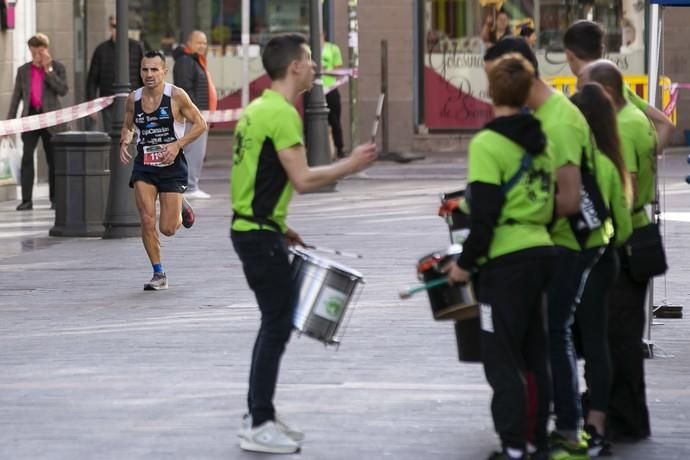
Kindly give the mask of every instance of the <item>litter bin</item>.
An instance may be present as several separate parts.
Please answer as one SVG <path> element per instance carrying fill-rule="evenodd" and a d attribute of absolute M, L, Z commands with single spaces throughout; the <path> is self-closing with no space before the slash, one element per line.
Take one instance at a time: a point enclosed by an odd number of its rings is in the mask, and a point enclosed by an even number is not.
<path fill-rule="evenodd" d="M 92 132 L 70 131 L 58 134 L 52 137 L 55 167 L 55 224 L 48 233 L 52 236 L 87 237 L 102 237 L 104 230 L 103 221 L 107 203 L 110 177 L 109 162 L 111 144 L 109 135 L 102 132 Z"/>

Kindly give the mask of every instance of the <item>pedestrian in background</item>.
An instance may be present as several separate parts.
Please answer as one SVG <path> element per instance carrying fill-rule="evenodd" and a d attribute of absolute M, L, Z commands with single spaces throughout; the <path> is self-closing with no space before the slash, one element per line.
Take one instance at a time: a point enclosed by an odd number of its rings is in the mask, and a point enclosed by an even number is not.
<path fill-rule="evenodd" d="M 341 123 L 341 96 L 337 87 L 333 87 L 337 81 L 336 77 L 328 74 L 329 71 L 337 70 L 343 66 L 342 54 L 340 48 L 335 44 L 325 40 L 323 32 L 321 36 L 322 44 L 322 53 L 323 83 L 326 101 L 329 110 L 328 121 L 333 138 L 333 142 L 336 149 L 336 154 L 338 158 L 344 158 L 344 150 L 343 133 Z"/>
<path fill-rule="evenodd" d="M 111 37 L 97 46 L 93 53 L 87 79 L 87 101 L 99 97 L 109 96 L 114 94 L 113 84 L 115 83 L 116 63 L 116 38 L 117 24 L 113 16 L 108 17 Z M 139 67 L 144 54 L 144 50 L 140 42 L 129 38 L 129 70 L 128 81 L 132 90 L 143 86 L 143 82 L 140 76 Z M 110 132 L 113 117 L 114 105 L 110 105 L 100 112 L 103 120 L 103 129 L 106 133 Z M 99 116 L 95 114 L 91 116 L 94 123 Z"/>
<path fill-rule="evenodd" d="M 53 60 L 49 52 L 50 39 L 45 34 L 37 33 L 28 40 L 32 60 L 18 68 L 7 119 L 16 118 L 19 102 L 23 102 L 22 118 L 56 110 L 61 108 L 60 97 L 65 96 L 68 92 L 65 67 L 60 62 Z M 34 176 L 34 162 L 33 155 L 39 139 L 42 140 L 49 172 L 49 196 L 51 203 L 51 209 L 54 209 L 55 187 L 55 180 L 53 154 L 51 139 L 54 134 L 65 129 L 64 124 L 21 133 L 23 152 L 21 166 L 21 179 L 22 201 L 16 209 L 20 211 L 33 209 L 32 199 Z"/>
<path fill-rule="evenodd" d="M 174 84 L 186 91 L 195 105 L 202 111 L 214 111 L 217 107 L 217 93 L 207 66 L 206 56 L 207 48 L 207 37 L 202 31 L 193 31 L 187 38 L 185 45 L 176 48 L 173 54 L 175 61 L 173 72 Z M 208 130 L 186 147 L 185 152 L 189 167 L 187 197 L 207 199 L 211 196 L 199 188 L 199 183 L 205 155 L 208 137 Z"/>

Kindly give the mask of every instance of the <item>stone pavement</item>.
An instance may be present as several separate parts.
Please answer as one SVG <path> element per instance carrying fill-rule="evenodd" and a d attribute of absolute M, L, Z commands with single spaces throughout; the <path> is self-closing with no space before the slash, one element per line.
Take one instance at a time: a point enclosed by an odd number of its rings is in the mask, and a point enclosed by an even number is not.
<path fill-rule="evenodd" d="M 163 262 L 171 280 L 168 292 L 143 292 L 142 285 L 150 276 L 150 267 L 139 239 L 109 240 L 47 237 L 54 216 L 43 201 L 34 212 L 16 213 L 12 202 L 0 205 L 0 459 L 257 459 L 265 456 L 245 453 L 237 447 L 235 432 L 244 411 L 248 362 L 259 315 L 229 241 L 228 162 L 207 164 L 202 185 L 214 198 L 195 202 L 196 225 L 163 242 Z M 489 391 L 480 365 L 458 363 L 452 323 L 432 321 L 425 294 L 401 302 L 396 292 L 415 282 L 416 259 L 448 245 L 446 226 L 436 214 L 439 193 L 463 188 L 464 162 L 427 160 L 406 165 L 380 163 L 364 174 L 340 182 L 335 193 L 298 196 L 292 205 L 290 223 L 310 243 L 364 254 L 364 259 L 336 259 L 363 273 L 367 281 L 338 351 L 305 337 L 294 337 L 285 356 L 276 400 L 280 413 L 308 434 L 300 459 L 484 459 L 497 444 L 489 413 Z M 657 357 L 647 362 L 648 392 L 654 436 L 644 443 L 616 446 L 616 459 L 686 459 L 690 457 L 690 351 L 687 319 L 665 320 L 651 329 Z M 690 187 L 682 181 L 689 169 L 682 154 L 669 156 L 663 167 L 668 223 L 665 227 L 671 272 L 656 283 L 656 301 L 688 305 L 690 230 Z"/>

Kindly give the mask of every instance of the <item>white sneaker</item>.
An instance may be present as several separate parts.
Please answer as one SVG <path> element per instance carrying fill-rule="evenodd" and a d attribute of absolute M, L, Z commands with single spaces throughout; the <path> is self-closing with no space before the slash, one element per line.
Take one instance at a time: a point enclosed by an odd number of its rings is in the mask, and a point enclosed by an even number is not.
<path fill-rule="evenodd" d="M 211 195 L 199 189 L 196 190 L 191 192 L 187 192 L 183 195 L 188 198 L 193 199 L 207 199 L 211 198 Z"/>
<path fill-rule="evenodd" d="M 301 444 L 305 438 L 305 434 L 298 430 L 289 426 L 282 420 L 278 414 L 275 414 L 275 418 L 274 422 L 278 428 L 280 430 L 294 441 Z M 251 430 L 252 420 L 251 414 L 244 414 L 241 427 L 237 434 L 239 438 L 246 437 L 249 430 Z"/>
<path fill-rule="evenodd" d="M 251 428 L 245 432 L 240 438 L 240 448 L 247 451 L 278 454 L 291 454 L 299 451 L 300 445 L 280 430 L 276 424 L 272 421 L 268 421 L 257 427 Z"/>

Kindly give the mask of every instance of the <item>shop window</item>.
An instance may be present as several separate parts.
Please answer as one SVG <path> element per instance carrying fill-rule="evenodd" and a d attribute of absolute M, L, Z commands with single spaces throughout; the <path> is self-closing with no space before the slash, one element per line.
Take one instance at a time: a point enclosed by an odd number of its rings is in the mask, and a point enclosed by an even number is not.
<path fill-rule="evenodd" d="M 516 35 L 533 30 L 532 42 L 539 62 L 541 75 L 545 77 L 570 74 L 564 55 L 562 41 L 564 32 L 570 24 L 579 19 L 591 19 L 605 27 L 607 56 L 616 62 L 625 74 L 644 73 L 644 3 L 636 0 L 418 0 L 417 14 L 421 17 L 423 38 L 420 42 L 424 55 L 419 57 L 424 62 L 421 80 L 420 123 L 432 130 L 478 129 L 491 119 L 492 113 L 483 66 L 483 54 L 497 40 L 506 35 Z"/>

